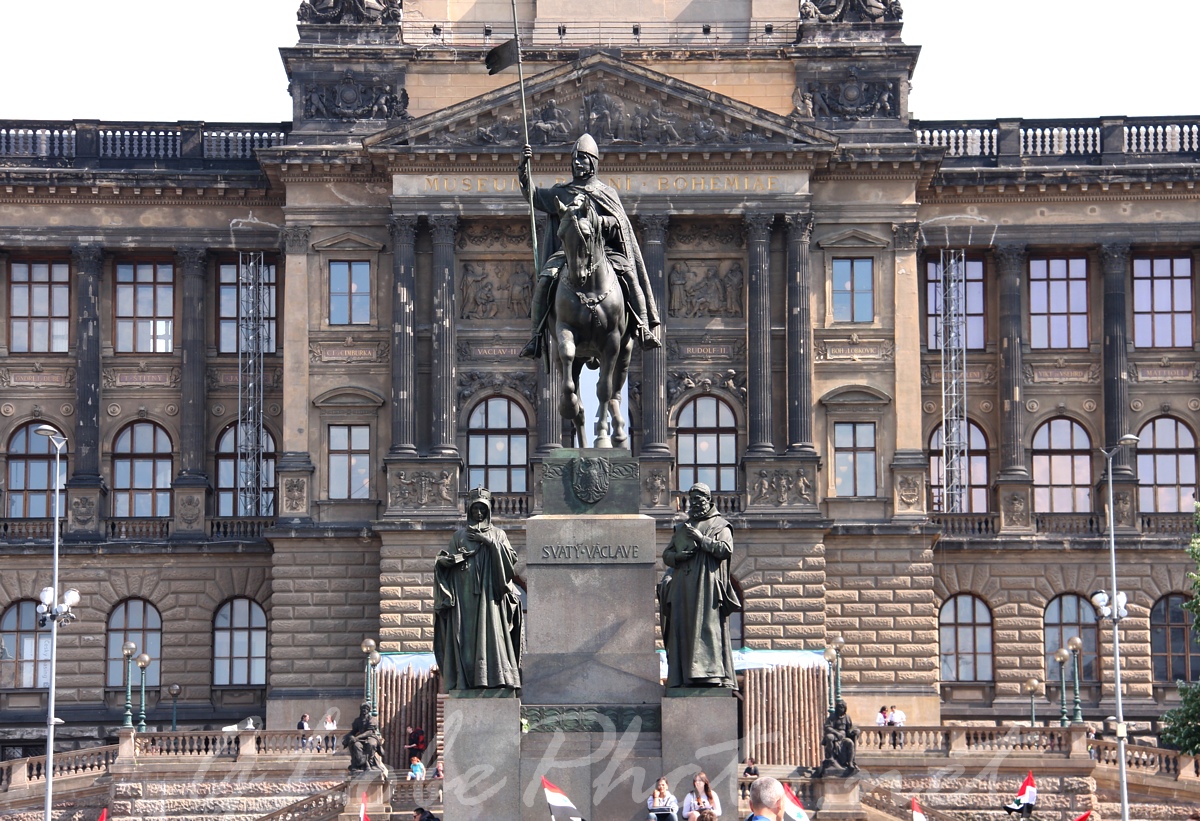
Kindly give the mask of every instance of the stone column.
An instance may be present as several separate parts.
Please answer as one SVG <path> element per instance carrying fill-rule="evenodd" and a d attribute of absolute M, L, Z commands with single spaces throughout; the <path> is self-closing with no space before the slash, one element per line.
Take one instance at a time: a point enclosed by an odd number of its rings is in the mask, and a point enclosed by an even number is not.
<path fill-rule="evenodd" d="M 892 482 L 891 493 L 895 518 L 924 518 L 927 514 L 928 459 L 922 429 L 922 402 L 921 387 L 919 281 L 917 275 L 917 252 L 919 240 L 919 223 L 911 222 L 893 224 L 893 283 L 894 295 L 893 312 L 895 331 L 894 409 L 896 430 L 895 451 L 891 466 Z"/>
<path fill-rule="evenodd" d="M 775 214 L 762 212 L 751 212 L 744 217 L 749 233 L 748 388 L 749 443 L 746 456 L 774 456 L 775 450 L 772 438 L 771 373 L 771 328 L 769 280 L 771 230 Z"/>
<path fill-rule="evenodd" d="M 437 214 L 429 217 L 433 242 L 432 268 L 434 285 L 433 294 L 432 373 L 432 455 L 458 458 L 455 424 L 456 344 L 456 280 L 454 246 L 458 217 L 452 214 Z"/>
<path fill-rule="evenodd" d="M 72 248 L 72 260 L 75 271 L 77 316 L 76 337 L 76 428 L 73 442 L 68 443 L 67 450 L 72 456 L 71 475 L 67 485 L 67 514 L 66 537 L 70 539 L 98 539 L 101 535 L 101 522 L 104 491 L 100 471 L 101 350 L 99 333 L 100 281 L 103 263 L 103 249 L 98 245 L 77 245 Z"/>
<path fill-rule="evenodd" d="M 392 439 L 389 456 L 416 456 L 416 424 L 415 378 L 416 362 L 414 305 L 415 291 L 415 234 L 417 217 L 412 215 L 394 215 L 389 224 L 393 243 L 392 348 L 391 370 L 392 392 L 391 425 Z"/>
<path fill-rule="evenodd" d="M 310 239 L 310 227 L 291 224 L 283 229 L 285 257 L 283 283 L 284 299 L 281 328 L 284 394 L 282 448 L 276 469 L 280 499 L 279 520 L 294 525 L 312 524 L 310 509 L 313 492 L 311 481 L 314 469 L 309 450 L 309 361 L 308 336 L 310 319 L 309 307 L 308 255 Z"/>
<path fill-rule="evenodd" d="M 802 455 L 815 454 L 812 431 L 812 407 L 813 403 L 811 337 L 812 333 L 810 298 L 811 272 L 809 245 L 814 225 L 814 219 L 811 213 L 787 215 L 788 310 L 786 327 L 788 362 L 788 454 Z"/>
<path fill-rule="evenodd" d="M 643 376 L 641 389 L 643 439 L 641 449 L 641 456 L 655 454 L 669 456 L 671 452 L 667 442 L 667 407 L 665 385 L 666 363 L 666 347 L 642 352 Z M 656 303 L 665 311 L 667 303 L 665 276 L 665 241 L 669 217 L 664 214 L 647 214 L 639 217 L 643 237 L 642 250 L 644 260 Z M 667 330 L 664 324 L 663 337 Z"/>
<path fill-rule="evenodd" d="M 1103 305 L 1103 346 L 1105 449 L 1116 447 L 1123 435 L 1134 432 L 1128 429 L 1129 421 L 1127 332 L 1127 295 L 1130 253 L 1130 246 L 1125 243 L 1112 243 L 1101 246 L 1101 257 L 1104 280 Z M 1121 448 L 1113 457 L 1114 477 L 1136 478 L 1135 471 L 1130 462 L 1130 448 Z"/>
<path fill-rule="evenodd" d="M 1024 399 L 1022 395 L 1022 284 L 1027 265 L 1027 251 L 1025 245 L 1005 244 L 998 246 L 994 254 L 999 288 L 999 369 L 1001 424 L 999 450 L 1000 464 L 996 482 L 1002 529 L 1032 529 L 1031 479 L 1025 457 L 1024 437 L 1025 433 Z"/>
<path fill-rule="evenodd" d="M 183 310 L 180 324 L 181 384 L 181 398 L 179 456 L 179 471 L 174 481 L 173 534 L 196 534 L 204 531 L 208 481 L 204 465 L 206 432 L 205 347 L 205 281 L 207 250 L 201 247 L 182 247 L 177 249 L 177 265 L 182 273 Z"/>

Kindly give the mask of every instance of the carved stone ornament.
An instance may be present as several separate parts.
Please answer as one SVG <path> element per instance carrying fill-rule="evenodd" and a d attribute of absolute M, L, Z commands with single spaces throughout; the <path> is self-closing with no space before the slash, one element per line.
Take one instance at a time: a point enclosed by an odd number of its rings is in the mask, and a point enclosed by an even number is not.
<path fill-rule="evenodd" d="M 707 334 L 699 339 L 677 339 L 673 337 L 667 340 L 667 359 L 676 362 L 684 360 L 711 362 L 718 359 L 730 359 L 736 362 L 744 360 L 746 355 L 746 343 L 744 335 L 733 338 L 715 336 Z"/>
<path fill-rule="evenodd" d="M 181 378 L 181 370 L 177 367 L 166 369 L 151 369 L 144 360 L 135 368 L 103 368 L 101 375 L 103 388 L 174 388 L 179 386 Z"/>
<path fill-rule="evenodd" d="M 840 118 L 851 120 L 874 117 L 891 118 L 899 116 L 899 108 L 897 82 L 890 80 L 861 80 L 856 71 L 852 70 L 845 80 L 834 82 L 809 82 L 802 94 L 808 94 L 812 96 L 813 114 L 816 118 Z"/>
<path fill-rule="evenodd" d="M 394 508 L 456 505 L 454 491 L 454 477 L 451 471 L 443 470 L 438 473 L 430 471 L 417 471 L 410 475 L 404 471 L 398 471 L 390 476 L 388 493 L 389 507 Z"/>
<path fill-rule="evenodd" d="M 72 529 L 82 529 L 88 527 L 96 520 L 96 501 L 89 497 L 77 497 L 71 501 L 70 512 Z"/>
<path fill-rule="evenodd" d="M 48 387 L 57 387 L 70 388 L 74 386 L 76 372 L 75 368 L 45 370 L 41 363 L 35 363 L 28 369 L 20 369 L 0 368 L 0 387 L 7 388 L 17 387 L 38 389 Z"/>
<path fill-rule="evenodd" d="M 307 509 L 308 496 L 307 487 L 307 477 L 290 477 L 284 479 L 284 512 L 289 513 L 304 513 Z"/>
<path fill-rule="evenodd" d="M 1168 357 L 1163 357 L 1157 362 L 1131 363 L 1127 370 L 1128 378 L 1131 383 L 1157 383 L 1162 384 L 1178 382 L 1189 382 L 1200 381 L 1200 363 L 1182 362 L 1174 362 Z"/>
<path fill-rule="evenodd" d="M 390 358 L 390 344 L 384 341 L 372 342 L 356 342 L 353 336 L 347 336 L 342 342 L 309 342 L 310 363 L 387 363 Z"/>
<path fill-rule="evenodd" d="M 374 25 L 399 25 L 403 19 L 402 0 L 304 0 L 300 5 L 297 12 L 297 21 L 306 24 Z"/>
<path fill-rule="evenodd" d="M 569 463 L 571 489 L 577 499 L 587 505 L 594 505 L 608 494 L 612 464 L 609 459 L 602 457 L 582 457 L 572 459 Z"/>
<path fill-rule="evenodd" d="M 696 389 L 708 393 L 717 388 L 744 402 L 747 398 L 746 377 L 732 368 L 719 373 L 691 373 L 683 371 L 673 372 L 668 375 L 667 386 L 668 401 L 673 404 L 679 396 L 688 391 Z"/>
<path fill-rule="evenodd" d="M 200 498 L 194 495 L 184 495 L 179 502 L 179 518 L 189 528 L 193 527 L 200 519 L 202 515 L 202 504 Z"/>
<path fill-rule="evenodd" d="M 1072 363 L 1058 357 L 1053 363 L 1023 363 L 1022 368 L 1022 377 L 1025 384 L 1061 384 L 1080 383 L 1093 384 L 1100 381 L 1102 374 L 1101 366 L 1097 363 L 1076 362 Z"/>
<path fill-rule="evenodd" d="M 904 509 L 909 510 L 916 508 L 920 505 L 924 484 L 922 477 L 915 475 L 900 475 L 897 481 L 897 501 L 899 506 Z"/>
<path fill-rule="evenodd" d="M 537 385 L 536 375 L 528 372 L 509 372 L 471 371 L 459 374 L 457 395 L 460 405 L 482 391 L 499 392 L 505 389 L 515 389 L 531 403 L 536 403 Z"/>
<path fill-rule="evenodd" d="M 523 261 L 486 263 L 482 262 L 464 262 L 460 279 L 460 319 L 524 319 L 529 317 L 535 276 L 530 270 L 530 265 Z"/>
<path fill-rule="evenodd" d="M 288 226 L 282 230 L 284 248 L 287 254 L 305 254 L 309 252 L 311 229 L 306 226 Z"/>
<path fill-rule="evenodd" d="M 977 383 L 983 385 L 995 385 L 998 378 L 998 367 L 993 363 L 967 366 L 966 372 L 966 379 L 968 383 Z M 943 380 L 943 373 L 940 365 L 924 364 L 921 370 L 921 377 L 922 385 L 927 386 L 940 385 Z"/>
<path fill-rule="evenodd" d="M 1133 509 L 1133 494 L 1129 491 L 1123 490 L 1114 493 L 1114 521 L 1117 526 L 1124 527 L 1132 527 L 1134 524 Z"/>
<path fill-rule="evenodd" d="M 492 249 L 496 248 L 519 249 L 530 247 L 530 235 L 528 222 L 520 223 L 488 223 L 471 221 L 464 224 L 458 235 L 457 246 L 461 251 L 471 247 Z"/>
<path fill-rule="evenodd" d="M 1016 492 L 1005 495 L 1002 505 L 1002 510 L 1006 524 L 1016 527 L 1028 527 L 1030 521 L 1029 517 L 1028 500 L 1024 494 Z"/>
<path fill-rule="evenodd" d="M 920 224 L 916 222 L 909 223 L 898 223 L 893 225 L 894 246 L 898 250 L 913 251 L 917 249 L 920 235 Z"/>
<path fill-rule="evenodd" d="M 718 260 L 706 260 L 689 262 L 677 261 L 673 263 L 668 274 L 668 311 L 671 316 L 682 318 L 706 318 L 716 316 L 741 317 L 744 311 L 744 270 L 741 261 L 722 262 Z"/>
<path fill-rule="evenodd" d="M 892 361 L 895 355 L 895 345 L 891 339 L 878 339 L 864 340 L 855 332 L 846 341 L 828 340 L 817 341 L 814 345 L 815 360 L 829 362 Z"/>
<path fill-rule="evenodd" d="M 751 505 L 759 505 L 781 507 L 797 504 L 810 505 L 814 503 L 813 488 L 813 478 L 810 471 L 800 467 L 794 471 L 783 469 L 771 471 L 761 468 L 751 483 L 749 501 Z"/>
<path fill-rule="evenodd" d="M 861 22 L 898 22 L 903 20 L 903 9 L 899 0 L 800 0 L 799 15 L 802 21 L 826 23 Z"/>
<path fill-rule="evenodd" d="M 720 221 L 677 221 L 673 223 L 667 238 L 667 248 L 672 249 L 705 250 L 729 250 L 745 248 L 745 239 L 744 226 L 738 222 L 724 220 Z"/>
<path fill-rule="evenodd" d="M 662 506 L 667 498 L 668 484 L 667 472 L 660 470 L 652 470 L 647 473 L 643 497 L 647 506 L 654 507 Z"/>
<path fill-rule="evenodd" d="M 661 731 L 661 708 L 657 705 L 641 705 L 635 706 L 615 705 L 561 706 L 528 705 L 521 704 L 521 718 L 529 733 L 624 733 L 631 730 L 656 733 Z"/>
<path fill-rule="evenodd" d="M 103 247 L 97 244 L 83 244 L 71 246 L 72 262 L 77 270 L 93 274 L 99 274 L 103 263 Z"/>
<path fill-rule="evenodd" d="M 409 94 L 399 80 L 385 81 L 376 75 L 366 82 L 357 78 L 348 69 L 339 81 L 332 83 L 308 82 L 304 88 L 304 119 L 342 120 L 347 122 L 368 119 L 379 120 L 408 119 Z"/>

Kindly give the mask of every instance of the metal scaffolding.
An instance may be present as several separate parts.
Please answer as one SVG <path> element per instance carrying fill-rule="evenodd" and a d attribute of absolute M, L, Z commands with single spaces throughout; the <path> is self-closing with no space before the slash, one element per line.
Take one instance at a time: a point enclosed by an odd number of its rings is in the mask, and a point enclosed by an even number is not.
<path fill-rule="evenodd" d="M 239 367 L 237 449 L 237 515 L 253 517 L 274 515 L 263 492 L 264 456 L 263 397 L 264 389 L 264 355 L 266 347 L 267 319 L 270 313 L 269 302 L 271 298 L 263 252 L 240 252 L 238 264 L 238 361 Z"/>
<path fill-rule="evenodd" d="M 943 513 L 964 513 L 968 506 L 968 479 L 967 360 L 966 271 L 965 252 L 961 250 L 942 250 L 940 261 L 941 319 L 942 421 Z"/>

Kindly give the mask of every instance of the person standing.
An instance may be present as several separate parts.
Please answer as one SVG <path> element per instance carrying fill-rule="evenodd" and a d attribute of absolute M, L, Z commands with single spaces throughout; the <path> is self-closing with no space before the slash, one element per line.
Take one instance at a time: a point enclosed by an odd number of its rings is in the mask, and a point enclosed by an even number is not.
<path fill-rule="evenodd" d="M 784 792 L 781 783 L 772 777 L 767 776 L 758 778 L 751 786 L 749 797 L 752 813 L 747 821 L 784 821 L 785 817 L 783 808 L 784 800 Z"/>
<path fill-rule="evenodd" d="M 890 724 L 897 727 L 903 727 L 906 721 L 906 714 L 895 705 L 892 705 L 889 712 Z M 903 748 L 904 739 L 903 732 L 892 732 L 892 743 L 893 747 Z"/>
<path fill-rule="evenodd" d="M 759 776 L 759 771 L 756 765 L 755 759 L 751 757 L 747 757 L 746 764 L 742 774 L 742 778 L 748 778 L 757 779 Z M 746 798 L 750 785 L 743 783 L 741 789 L 741 794 L 742 798 Z"/>
<path fill-rule="evenodd" d="M 299 749 L 302 751 L 308 748 L 310 744 L 310 737 L 308 734 L 310 730 L 309 718 L 309 714 L 303 713 L 295 728 L 300 731 L 299 744 Z"/>
<path fill-rule="evenodd" d="M 335 742 L 337 730 L 337 722 L 332 714 L 326 714 L 323 719 L 323 728 L 325 732 L 324 741 L 325 752 L 332 752 L 335 748 Z"/>

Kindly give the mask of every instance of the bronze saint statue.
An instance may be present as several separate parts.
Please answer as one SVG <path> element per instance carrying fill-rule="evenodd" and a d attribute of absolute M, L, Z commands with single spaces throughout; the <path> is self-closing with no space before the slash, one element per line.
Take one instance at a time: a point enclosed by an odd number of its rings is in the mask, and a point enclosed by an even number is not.
<path fill-rule="evenodd" d="M 519 355 L 537 359 L 541 354 L 541 341 L 553 288 L 566 262 L 559 234 L 560 213 L 559 204 L 570 206 L 580 195 L 589 199 L 602 219 L 605 254 L 620 279 L 631 319 L 638 327 L 637 334 L 644 349 L 662 347 L 653 331 L 660 323 L 644 262 L 632 227 L 616 191 L 596 178 L 600 156 L 596 141 L 586 133 L 574 145 L 571 164 L 572 181 L 547 188 L 533 188 L 533 207 L 550 215 L 540 248 L 544 261 L 540 265 L 531 308 L 533 337 Z M 531 184 L 529 170 L 533 149 L 527 145 L 517 174 L 527 201 Z"/>
<path fill-rule="evenodd" d="M 847 713 L 847 706 L 843 700 L 837 699 L 834 712 L 829 714 L 824 722 L 823 739 L 824 759 L 817 772 L 817 777 L 832 775 L 851 776 L 858 770 L 855 762 L 856 744 L 859 734 Z"/>
<path fill-rule="evenodd" d="M 467 499 L 467 525 L 454 533 L 448 550 L 441 551 L 436 559 L 434 594 L 434 652 L 447 691 L 498 688 L 520 688 L 521 606 L 513 580 L 517 556 L 505 533 L 491 523 L 492 493 L 481 487 L 471 491 Z"/>
<path fill-rule="evenodd" d="M 741 601 L 730 574 L 733 541 L 730 523 L 715 511 L 709 486 L 695 483 L 689 490 L 688 520 L 676 525 L 672 539 L 662 555 L 668 570 L 659 586 L 661 624 L 668 665 L 667 687 L 735 687 L 736 681 L 728 624 L 728 615 L 741 609 Z"/>
<path fill-rule="evenodd" d="M 348 748 L 351 757 L 350 772 L 382 771 L 386 779 L 387 768 L 382 759 L 383 741 L 377 720 L 372 714 L 371 705 L 367 702 L 362 702 L 359 716 L 353 721 L 351 730 L 343 739 L 342 746 Z"/>

